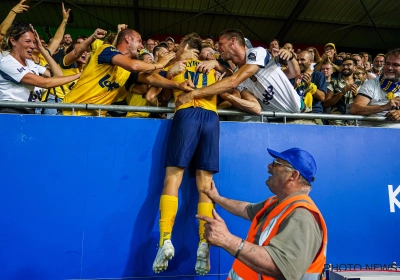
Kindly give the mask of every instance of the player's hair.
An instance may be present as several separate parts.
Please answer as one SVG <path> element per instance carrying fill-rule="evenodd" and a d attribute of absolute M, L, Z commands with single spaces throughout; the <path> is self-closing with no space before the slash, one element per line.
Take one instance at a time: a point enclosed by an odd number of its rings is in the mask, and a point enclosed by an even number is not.
<path fill-rule="evenodd" d="M 245 46 L 245 39 L 244 35 L 242 31 L 238 29 L 226 29 L 220 33 L 220 37 L 225 36 L 228 40 L 234 37 L 235 37 L 240 46 Z"/>
<path fill-rule="evenodd" d="M 118 35 L 116 44 L 117 46 L 121 44 L 124 40 L 126 35 L 133 35 L 138 32 L 134 31 L 136 30 L 130 29 L 125 29 L 121 31 L 120 32 Z"/>
<path fill-rule="evenodd" d="M 200 51 L 201 51 L 202 47 L 202 40 L 200 36 L 196 33 L 192 32 L 194 33 L 191 33 L 182 38 L 181 43 L 185 44 L 184 45 L 188 44 L 188 48 L 191 49 L 196 49 Z"/>

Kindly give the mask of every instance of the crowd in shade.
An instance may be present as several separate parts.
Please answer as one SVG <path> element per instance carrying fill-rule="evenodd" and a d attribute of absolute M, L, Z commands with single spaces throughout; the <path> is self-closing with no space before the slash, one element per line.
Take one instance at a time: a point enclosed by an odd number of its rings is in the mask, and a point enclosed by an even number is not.
<path fill-rule="evenodd" d="M 260 111 L 302 113 L 377 116 L 386 118 L 385 122 L 360 122 L 356 125 L 372 126 L 397 127 L 400 119 L 400 48 L 371 56 L 368 52 L 352 53 L 340 52 L 334 42 L 326 42 L 322 54 L 314 47 L 296 50 L 291 43 L 282 43 L 275 39 L 271 41 L 268 48 L 253 46 L 241 31 L 234 28 L 222 31 L 218 39 L 210 35 L 200 36 L 195 33 L 188 34 L 178 42 L 171 36 L 162 41 L 151 38 L 142 41 L 141 35 L 124 24 L 119 25 L 113 34 L 98 27 L 91 35 L 74 38 L 65 32 L 71 11 L 62 5 L 62 16 L 60 25 L 53 36 L 47 28 L 45 36 L 39 36 L 32 25 L 18 21 L 18 15 L 30 10 L 22 1 L 12 8 L 0 26 L 1 51 L 0 56 L 0 102 L 34 102 L 171 107 L 188 106 L 205 106 L 197 98 L 208 96 L 216 105 L 218 109 L 237 109 L 247 112 L 249 116 L 220 116 L 220 120 L 235 121 L 260 121 Z M 99 116 L 99 111 L 65 109 L 39 108 L 25 108 L 1 105 L 0 113 L 90 116 Z M 263 122 L 323 125 L 355 125 L 355 121 L 312 119 L 286 119 L 275 117 L 263 118 Z M 110 117 L 144 118 L 173 118 L 174 114 L 158 114 L 146 112 L 119 112 L 102 110 L 100 115 Z M 210 79 L 209 73 L 213 73 L 214 78 Z"/>

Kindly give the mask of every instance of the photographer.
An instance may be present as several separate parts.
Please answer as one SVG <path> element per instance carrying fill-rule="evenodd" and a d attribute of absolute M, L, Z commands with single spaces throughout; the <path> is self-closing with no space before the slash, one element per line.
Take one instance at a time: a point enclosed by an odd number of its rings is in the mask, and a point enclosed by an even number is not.
<path fill-rule="evenodd" d="M 358 93 L 350 110 L 352 114 L 371 116 L 385 116 L 388 121 L 383 123 L 367 122 L 363 121 L 360 125 L 367 126 L 375 126 L 400 128 L 400 123 L 397 123 L 400 119 L 400 48 L 390 50 L 386 55 L 383 70 L 383 74 L 376 78 L 368 81 L 360 88 Z"/>

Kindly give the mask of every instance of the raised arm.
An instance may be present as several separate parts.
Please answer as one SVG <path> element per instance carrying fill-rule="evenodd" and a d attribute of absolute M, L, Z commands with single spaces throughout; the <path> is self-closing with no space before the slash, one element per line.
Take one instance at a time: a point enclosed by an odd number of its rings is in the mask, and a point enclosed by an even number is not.
<path fill-rule="evenodd" d="M 32 29 L 35 39 L 38 51 L 43 55 L 49 66 L 50 69 L 47 69 L 43 74 L 43 76 L 47 77 L 56 76 L 63 76 L 63 72 L 59 66 L 54 60 L 49 53 L 43 46 L 40 41 L 39 36 L 36 30 L 33 29 L 32 25 L 29 25 Z"/>
<path fill-rule="evenodd" d="M 207 240 L 209 244 L 220 247 L 224 249 L 233 256 L 237 257 L 242 262 L 250 268 L 258 273 L 276 278 L 282 278 L 282 273 L 279 269 L 266 249 L 262 246 L 256 245 L 230 233 L 223 219 L 219 215 L 213 208 L 213 214 L 214 218 L 207 217 L 199 215 L 196 215 L 197 218 L 206 221 L 206 230 L 204 236 Z"/>
<path fill-rule="evenodd" d="M 50 51 L 51 55 L 57 50 L 63 38 L 67 23 L 71 9 L 65 10 L 64 5 L 64 3 L 62 3 L 62 14 L 63 18 L 61 23 L 59 27 L 56 32 L 52 41 L 48 46 L 48 50 Z"/>
<path fill-rule="evenodd" d="M 21 80 L 23 83 L 39 87 L 46 88 L 51 88 L 55 87 L 60 86 L 73 81 L 79 78 L 81 74 L 81 73 L 69 76 L 55 77 L 46 78 L 41 76 L 30 73 L 27 73 Z"/>
<path fill-rule="evenodd" d="M 184 104 L 189 102 L 195 98 L 200 98 L 215 95 L 226 92 L 230 92 L 231 90 L 235 88 L 246 79 L 252 76 L 258 71 L 259 67 L 258 65 L 251 64 L 247 64 L 243 66 L 236 72 L 231 76 L 225 78 L 209 86 L 198 89 L 193 91 L 186 94 L 181 94 L 176 102 L 176 106 L 178 107 Z"/>
<path fill-rule="evenodd" d="M 260 104 L 253 94 L 252 94 L 248 91 L 244 89 L 240 94 L 241 97 L 238 97 L 233 94 L 226 93 L 222 94 L 221 93 L 221 97 L 227 101 L 240 110 L 246 112 L 259 115 L 262 109 Z M 234 91 L 238 91 L 235 88 Z"/>
<path fill-rule="evenodd" d="M 400 97 L 397 97 L 389 101 L 387 104 L 383 105 L 368 105 L 370 101 L 370 99 L 362 94 L 358 94 L 355 99 L 350 109 L 351 114 L 362 115 L 369 115 L 377 113 L 384 111 L 388 111 L 392 109 L 400 108 Z"/>
<path fill-rule="evenodd" d="M 165 88 L 181 90 L 186 92 L 194 90 L 185 82 L 180 84 L 174 81 L 164 78 L 157 73 L 149 74 L 144 73 L 140 73 L 138 76 L 138 81 L 152 86 L 154 87 Z"/>
<path fill-rule="evenodd" d="M 288 78 L 289 79 L 291 79 L 297 77 L 299 74 L 300 76 L 300 70 L 299 65 L 295 57 L 294 53 L 293 53 L 288 50 L 284 49 L 280 49 L 278 54 L 280 58 L 287 61 L 287 65 L 288 67 L 283 71 Z"/>
<path fill-rule="evenodd" d="M 16 15 L 20 14 L 29 9 L 29 6 L 27 5 L 23 5 L 23 4 L 25 0 L 21 0 L 18 4 L 11 9 L 7 16 L 4 20 L 0 25 L 0 40 L 1 42 L 4 38 L 8 29 L 10 28 L 12 24 L 15 19 Z"/>
<path fill-rule="evenodd" d="M 251 220 L 250 219 L 247 212 L 247 206 L 250 204 L 247 202 L 239 201 L 226 198 L 220 195 L 219 194 L 214 183 L 214 181 L 212 181 L 211 186 L 211 188 L 207 190 L 206 189 L 202 191 L 204 193 L 213 201 L 232 214 L 243 218 L 247 220 Z"/>
<path fill-rule="evenodd" d="M 123 30 L 128 28 L 128 25 L 124 24 L 118 24 L 117 29 L 117 34 L 116 34 L 114 39 L 112 43 L 112 45 L 116 47 L 117 40 L 119 33 Z"/>
<path fill-rule="evenodd" d="M 81 57 L 82 54 L 89 49 L 90 46 L 95 40 L 104 38 L 107 33 L 107 31 L 97 28 L 94 33 L 81 43 L 76 45 L 76 46 L 73 51 L 69 52 L 64 58 L 64 63 L 67 67 L 68 66 L 72 64 Z"/>
<path fill-rule="evenodd" d="M 130 59 L 130 58 L 123 55 L 122 54 L 116 55 L 111 59 L 112 64 L 119 66 L 129 71 L 134 72 L 138 72 L 151 71 L 157 69 L 161 69 L 165 67 L 168 63 L 169 61 L 175 57 L 175 53 L 171 52 L 164 56 L 159 60 L 157 61 L 158 62 L 153 64 L 141 61 L 142 60 Z"/>

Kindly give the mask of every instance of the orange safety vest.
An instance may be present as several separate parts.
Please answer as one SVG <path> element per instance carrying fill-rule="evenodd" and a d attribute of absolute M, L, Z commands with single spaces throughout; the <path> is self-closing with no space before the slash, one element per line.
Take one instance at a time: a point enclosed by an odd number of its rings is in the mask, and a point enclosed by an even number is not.
<path fill-rule="evenodd" d="M 326 261 L 327 237 L 327 227 L 320 211 L 308 195 L 296 195 L 281 202 L 270 212 L 265 221 L 261 224 L 258 222 L 267 209 L 275 204 L 277 200 L 276 196 L 270 198 L 266 201 L 262 210 L 258 212 L 253 220 L 247 236 L 246 241 L 255 244 L 255 240 L 258 239 L 258 246 L 264 246 L 268 245 L 270 241 L 277 233 L 281 224 L 290 213 L 299 207 L 305 208 L 314 213 L 314 217 L 320 217 L 317 221 L 323 232 L 323 242 L 316 256 L 304 275 L 300 280 L 318 280 L 323 278 L 324 265 Z M 232 280 L 246 280 L 250 279 L 259 280 L 276 279 L 272 277 L 262 275 L 254 271 L 237 259 L 235 259 L 227 279 Z"/>

